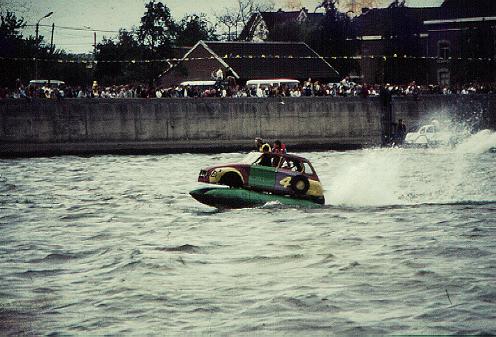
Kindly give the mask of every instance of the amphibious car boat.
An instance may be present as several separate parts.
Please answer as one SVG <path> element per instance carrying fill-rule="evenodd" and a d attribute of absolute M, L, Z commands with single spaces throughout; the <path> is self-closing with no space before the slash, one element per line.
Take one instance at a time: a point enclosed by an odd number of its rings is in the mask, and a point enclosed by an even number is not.
<path fill-rule="evenodd" d="M 322 186 L 315 170 L 309 161 L 305 158 L 289 154 L 283 154 L 251 152 L 239 163 L 213 166 L 201 170 L 197 182 L 228 186 L 226 187 L 205 187 L 190 192 L 193 198 L 204 204 L 218 208 L 240 208 L 261 206 L 269 202 L 273 202 L 291 206 L 314 207 L 319 207 L 325 203 Z"/>

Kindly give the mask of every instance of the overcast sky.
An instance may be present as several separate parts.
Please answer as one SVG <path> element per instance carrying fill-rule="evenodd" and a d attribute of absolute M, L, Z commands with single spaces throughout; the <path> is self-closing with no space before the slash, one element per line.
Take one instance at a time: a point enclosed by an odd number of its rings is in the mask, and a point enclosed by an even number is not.
<path fill-rule="evenodd" d="M 52 16 L 42 20 L 42 24 L 50 25 L 54 22 L 56 26 L 83 27 L 90 27 L 94 29 L 116 31 L 121 28 L 129 28 L 139 25 L 139 21 L 144 12 L 144 4 L 149 1 L 139 0 L 15 0 L 1 0 L 2 7 L 11 6 L 17 2 L 25 5 L 22 14 L 28 23 L 34 24 L 39 19 L 50 11 L 55 12 Z M 214 24 L 213 14 L 220 11 L 224 8 L 234 5 L 234 0 L 162 0 L 170 9 L 174 18 L 178 20 L 187 14 L 198 13 L 205 13 L 211 17 Z M 54 36 L 54 43 L 60 48 L 72 52 L 87 52 L 92 50 L 93 32 L 82 32 L 66 30 L 56 28 Z M 407 4 L 412 7 L 423 6 L 439 6 L 444 0 L 407 0 Z M 320 2 L 317 0 L 301 0 L 302 5 L 312 10 Z M 40 34 L 44 35 L 46 40 L 49 41 L 50 27 L 40 27 Z M 284 7 L 288 0 L 275 0 L 276 8 Z M 112 33 L 97 33 L 97 41 L 101 40 L 104 34 L 109 37 L 117 35 Z M 34 34 L 34 29 L 30 28 L 24 35 Z M 393 0 L 379 0 L 383 3 L 388 4 Z"/>

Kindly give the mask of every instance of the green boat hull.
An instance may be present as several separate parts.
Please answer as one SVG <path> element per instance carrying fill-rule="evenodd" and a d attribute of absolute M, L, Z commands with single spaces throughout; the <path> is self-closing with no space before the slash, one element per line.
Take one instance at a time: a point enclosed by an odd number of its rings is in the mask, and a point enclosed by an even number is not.
<path fill-rule="evenodd" d="M 190 192 L 190 195 L 199 202 L 217 208 L 245 208 L 261 206 L 269 202 L 276 202 L 283 205 L 310 208 L 318 208 L 322 206 L 321 204 L 305 199 L 292 198 L 290 197 L 264 193 L 238 188 L 229 188 L 207 187 L 194 190 Z M 319 201 L 323 203 L 323 199 Z"/>

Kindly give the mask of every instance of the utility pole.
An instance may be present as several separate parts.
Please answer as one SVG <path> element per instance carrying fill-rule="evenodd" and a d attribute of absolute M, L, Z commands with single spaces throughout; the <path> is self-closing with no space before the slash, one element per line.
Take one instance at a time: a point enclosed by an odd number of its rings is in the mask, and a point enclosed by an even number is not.
<path fill-rule="evenodd" d="M 50 12 L 44 16 L 37 21 L 36 26 L 36 34 L 35 32 L 36 38 L 36 43 L 38 42 L 39 34 L 39 26 L 42 19 L 50 17 L 53 13 L 54 12 Z M 38 60 L 39 59 L 35 58 L 35 79 L 38 79 Z M 53 29 L 52 31 L 52 38 L 53 36 Z"/>
<path fill-rule="evenodd" d="M 54 33 L 55 25 L 53 22 L 52 25 L 51 35 L 50 50 L 52 55 L 54 51 L 53 48 L 53 41 Z"/>
<path fill-rule="evenodd" d="M 93 43 L 94 51 L 94 56 L 96 60 L 97 46 L 97 41 L 96 43 L 97 35 L 95 31 L 94 33 L 94 45 Z"/>
<path fill-rule="evenodd" d="M 50 52 L 48 57 L 51 58 L 51 55 L 52 57 L 54 51 L 53 46 L 53 42 L 54 32 L 55 26 L 53 22 L 52 24 L 51 36 L 50 45 Z M 48 85 L 50 88 L 50 76 L 48 79 Z"/>

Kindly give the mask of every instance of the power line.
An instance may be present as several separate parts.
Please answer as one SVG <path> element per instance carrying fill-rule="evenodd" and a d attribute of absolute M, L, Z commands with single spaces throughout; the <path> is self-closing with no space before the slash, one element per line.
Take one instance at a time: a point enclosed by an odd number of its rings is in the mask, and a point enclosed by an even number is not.
<path fill-rule="evenodd" d="M 82 46 L 84 45 L 93 46 L 93 42 L 90 42 L 86 43 L 61 43 L 55 44 L 58 46 Z"/>
<path fill-rule="evenodd" d="M 56 28 L 61 29 L 77 31 L 94 32 L 113 33 L 119 33 L 120 31 L 111 30 L 93 29 L 90 27 L 75 27 L 59 26 L 55 26 Z M 52 25 L 50 25 L 40 24 L 39 27 L 52 27 Z M 36 24 L 28 24 L 30 25 L 25 25 L 28 27 L 36 27 Z"/>
<path fill-rule="evenodd" d="M 453 61 L 484 61 L 491 62 L 496 61 L 496 58 L 486 57 L 451 57 L 447 58 L 420 56 L 399 55 L 395 54 L 393 55 L 368 55 L 346 56 L 327 56 L 323 57 L 317 56 L 266 55 L 225 55 L 221 57 L 223 60 L 238 59 L 303 59 L 352 60 L 381 60 L 385 61 L 390 60 L 433 60 L 446 62 Z M 176 62 L 174 63 L 202 60 L 213 60 L 218 58 L 211 56 L 209 57 L 196 57 L 156 59 L 146 59 L 142 60 L 138 59 L 130 60 L 85 60 L 79 61 L 59 59 L 18 58 L 12 58 L 0 57 L 0 60 L 23 61 L 38 61 L 45 62 L 68 63 L 128 63 L 132 64 L 139 63 L 147 63 Z"/>

